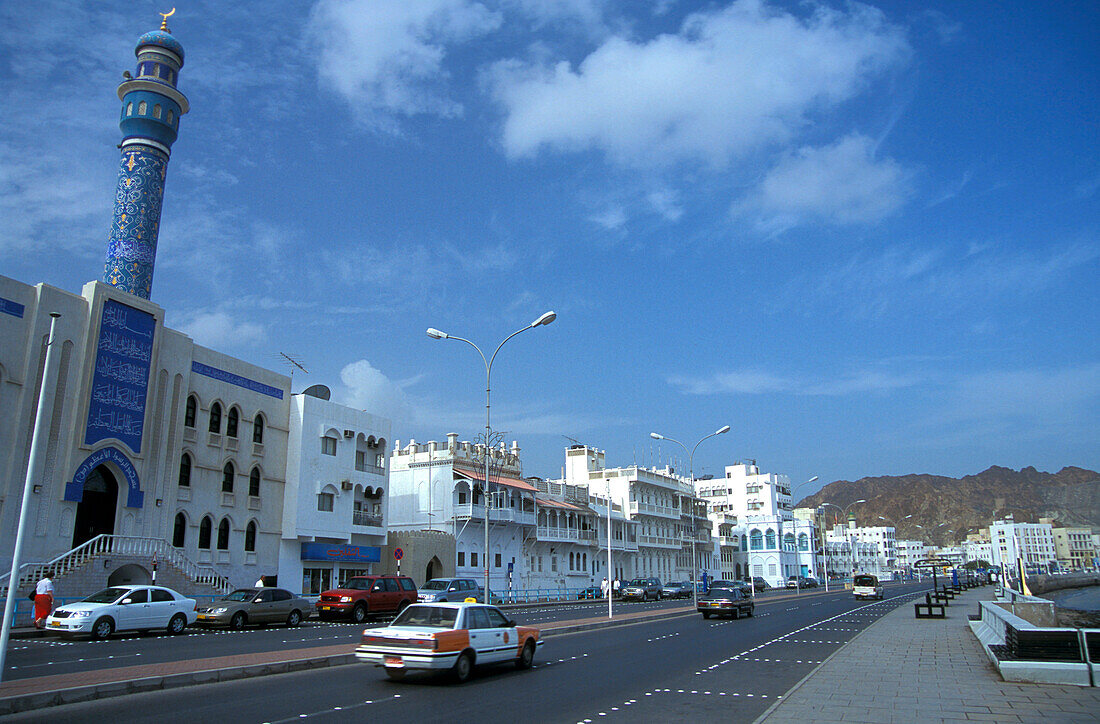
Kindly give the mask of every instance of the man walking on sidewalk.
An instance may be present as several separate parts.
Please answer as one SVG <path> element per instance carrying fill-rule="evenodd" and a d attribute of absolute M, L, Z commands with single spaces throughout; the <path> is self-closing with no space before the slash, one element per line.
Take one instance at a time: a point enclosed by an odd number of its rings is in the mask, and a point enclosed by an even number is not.
<path fill-rule="evenodd" d="M 52 613 L 54 600 L 54 588 L 48 572 L 37 582 L 35 591 L 34 622 L 36 628 L 41 629 L 45 627 L 45 620 Z"/>

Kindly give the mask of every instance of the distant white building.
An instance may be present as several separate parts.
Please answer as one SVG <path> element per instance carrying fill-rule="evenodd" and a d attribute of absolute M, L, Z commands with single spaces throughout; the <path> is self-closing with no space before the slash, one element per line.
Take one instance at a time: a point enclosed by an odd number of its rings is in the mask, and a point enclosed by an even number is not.
<path fill-rule="evenodd" d="M 1012 568 L 1019 557 L 1027 566 L 1033 568 L 1049 568 L 1050 564 L 1056 561 L 1056 552 L 1053 529 L 1049 523 L 1018 523 L 1011 519 L 995 521 L 990 527 L 992 562 L 996 566 L 1003 565 Z"/>
<path fill-rule="evenodd" d="M 896 562 L 897 568 L 908 571 L 912 570 L 913 565 L 918 561 L 926 557 L 928 549 L 924 542 L 919 540 L 895 540 L 897 557 Z"/>
<path fill-rule="evenodd" d="M 711 520 L 718 534 L 720 572 L 723 578 L 741 579 L 760 576 L 773 586 L 782 586 L 790 576 L 816 577 L 820 575 L 814 549 L 815 531 L 813 521 L 793 516 L 789 477 L 782 475 L 761 472 L 754 460 L 726 466 L 723 478 L 694 481 L 698 496 L 708 503 Z"/>
<path fill-rule="evenodd" d="M 1056 557 L 1060 566 L 1072 570 L 1080 570 L 1094 566 L 1094 559 L 1097 555 L 1097 549 L 1093 545 L 1091 529 L 1079 527 L 1059 527 L 1053 529 L 1056 551 Z"/>
<path fill-rule="evenodd" d="M 289 448 L 278 574 L 280 585 L 305 594 L 316 594 L 344 583 L 349 577 L 382 571 L 381 552 L 386 543 L 387 476 L 385 451 L 392 427 L 389 420 L 317 397 L 315 387 L 307 391 L 315 394 L 294 394 L 291 399 Z"/>
<path fill-rule="evenodd" d="M 837 523 L 827 534 L 827 541 L 838 542 L 861 543 L 873 546 L 877 560 L 873 567 L 880 572 L 889 572 L 895 570 L 897 563 L 897 556 L 895 530 L 892 526 L 884 526 L 862 527 L 855 525 L 854 516 L 850 515 L 848 523 Z M 855 564 L 856 569 L 866 564 L 857 560 Z M 864 570 L 855 572 L 871 572 Z M 849 567 L 853 565 L 850 560 Z"/>

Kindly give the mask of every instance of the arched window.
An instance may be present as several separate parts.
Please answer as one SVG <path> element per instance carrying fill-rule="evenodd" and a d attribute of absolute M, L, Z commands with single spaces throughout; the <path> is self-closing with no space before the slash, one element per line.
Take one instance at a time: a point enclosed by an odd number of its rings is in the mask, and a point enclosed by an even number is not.
<path fill-rule="evenodd" d="M 235 470 L 232 462 L 227 462 L 223 468 L 222 492 L 231 493 L 233 492 Z"/>
<path fill-rule="evenodd" d="M 187 398 L 185 410 L 185 427 L 194 428 L 196 423 L 197 409 L 197 398 L 193 395 L 191 395 Z"/>
<path fill-rule="evenodd" d="M 808 536 L 806 533 L 801 533 L 798 538 L 798 549 L 801 551 L 809 551 Z"/>
<path fill-rule="evenodd" d="M 775 530 L 769 529 L 766 534 L 766 548 L 770 550 L 777 548 L 777 539 Z"/>
<path fill-rule="evenodd" d="M 187 453 L 183 453 L 181 457 L 178 478 L 178 485 L 181 487 L 189 487 L 190 483 L 192 464 L 191 456 Z"/>
<path fill-rule="evenodd" d="M 155 104 L 153 108 L 153 117 L 160 120 L 162 113 L 162 109 L 160 104 Z"/>
<path fill-rule="evenodd" d="M 258 497 L 260 494 L 260 481 L 261 477 L 259 467 L 254 467 L 251 471 L 249 477 L 249 496 Z"/>
<path fill-rule="evenodd" d="M 211 544 L 212 520 L 210 516 L 206 516 L 202 520 L 199 527 L 198 549 L 209 550 Z"/>
<path fill-rule="evenodd" d="M 186 530 L 186 515 L 182 512 L 178 512 L 175 517 L 173 531 L 172 545 L 177 548 L 183 548 L 185 544 Z"/>
<path fill-rule="evenodd" d="M 761 531 L 758 529 L 753 529 L 750 533 L 750 548 L 753 550 L 761 550 L 763 547 L 763 537 Z"/>
<path fill-rule="evenodd" d="M 230 524 L 228 518 L 223 518 L 219 524 L 217 539 L 217 550 L 228 550 L 229 544 L 229 540 Z"/>
<path fill-rule="evenodd" d="M 126 115 L 128 116 L 132 116 L 133 114 L 133 103 L 132 101 L 127 104 L 126 109 Z"/>
<path fill-rule="evenodd" d="M 572 570 L 574 569 L 574 553 L 570 551 L 569 558 L 569 569 Z"/>
<path fill-rule="evenodd" d="M 741 540 L 741 549 L 744 550 L 748 550 L 748 546 L 747 537 L 743 534 L 742 533 Z"/>
<path fill-rule="evenodd" d="M 257 414 L 254 419 L 253 436 L 253 442 L 255 443 L 262 444 L 264 435 L 264 422 L 263 417 L 259 414 Z"/>
<path fill-rule="evenodd" d="M 210 412 L 209 424 L 208 428 L 210 433 L 220 433 L 221 429 L 221 421 L 222 409 L 220 403 L 215 402 L 211 405 Z"/>
<path fill-rule="evenodd" d="M 138 115 L 143 116 L 147 114 L 147 102 L 143 100 L 139 102 L 138 109 Z"/>
<path fill-rule="evenodd" d="M 784 550 L 791 551 L 795 551 L 795 537 L 793 533 L 786 533 L 783 537 Z"/>
<path fill-rule="evenodd" d="M 239 413 L 236 407 L 231 407 L 227 416 L 227 424 L 226 433 L 229 438 L 238 438 L 238 429 Z"/>
<path fill-rule="evenodd" d="M 168 110 L 166 114 L 166 122 L 170 125 L 174 125 L 174 115 L 172 110 Z"/>
<path fill-rule="evenodd" d="M 256 548 L 256 539 L 257 527 L 255 521 L 250 521 L 246 528 L 245 535 L 244 550 L 247 552 L 255 552 Z"/>

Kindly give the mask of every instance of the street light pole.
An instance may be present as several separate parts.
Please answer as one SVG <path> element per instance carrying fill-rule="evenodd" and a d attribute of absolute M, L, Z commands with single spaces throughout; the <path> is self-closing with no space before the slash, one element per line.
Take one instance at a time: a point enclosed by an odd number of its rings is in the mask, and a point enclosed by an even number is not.
<path fill-rule="evenodd" d="M 552 323 L 556 318 L 556 312 L 548 311 L 530 324 L 512 333 L 501 342 L 488 360 L 480 348 L 470 340 L 448 334 L 434 328 L 428 328 L 425 333 L 433 339 L 452 339 L 466 343 L 475 349 L 482 358 L 486 371 L 486 422 L 484 446 L 483 450 L 485 459 L 484 474 L 484 545 L 483 554 L 485 567 L 484 572 L 484 604 L 490 604 L 490 562 L 489 539 L 490 513 L 490 443 L 491 429 L 490 420 L 491 368 L 497 354 L 506 342 L 521 333 L 535 327 Z"/>
<path fill-rule="evenodd" d="M 689 456 L 689 479 L 692 491 L 691 518 L 691 535 L 692 569 L 691 578 L 693 597 L 696 608 L 698 607 L 698 591 L 695 583 L 696 569 L 696 549 L 697 527 L 695 521 L 695 508 L 694 501 L 696 497 L 694 485 L 693 466 L 693 458 L 696 450 L 703 441 L 712 437 L 728 432 L 731 428 L 728 424 L 718 430 L 700 439 L 691 450 Z M 687 453 L 687 448 L 683 443 L 655 432 L 650 432 L 651 439 L 665 440 L 679 444 Z"/>
<path fill-rule="evenodd" d="M 836 504 L 829 502 L 824 502 L 820 503 L 820 507 L 829 506 L 835 507 L 843 513 L 841 514 L 846 514 L 850 508 L 858 504 L 867 502 L 867 499 L 860 499 L 855 501 L 854 501 L 844 508 Z M 853 575 L 856 567 L 856 544 L 854 536 L 849 536 L 852 567 Z"/>
<path fill-rule="evenodd" d="M 30 450 L 14 545 L 11 570 L 8 581 L 8 587 L 0 633 L 0 681 L 3 680 L 7 650 L 15 607 L 23 541 L 30 504 L 30 499 L 35 481 L 40 480 L 45 462 L 44 437 L 48 433 L 46 421 L 47 411 L 53 407 L 49 400 L 55 391 L 53 386 L 56 380 L 56 367 L 58 363 L 58 355 L 55 330 L 60 313 L 52 313 L 45 355 L 45 362 Z"/>

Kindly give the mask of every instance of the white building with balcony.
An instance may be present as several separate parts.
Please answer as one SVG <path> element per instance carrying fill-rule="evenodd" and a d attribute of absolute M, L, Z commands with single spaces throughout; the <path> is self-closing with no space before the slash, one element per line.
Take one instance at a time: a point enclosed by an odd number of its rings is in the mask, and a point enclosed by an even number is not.
<path fill-rule="evenodd" d="M 895 528 L 891 526 L 883 526 L 861 527 L 855 524 L 854 514 L 850 514 L 848 523 L 837 523 L 827 534 L 827 540 L 838 541 L 853 540 L 874 545 L 879 559 L 875 567 L 881 572 L 889 572 L 897 569 L 897 553 Z"/>
<path fill-rule="evenodd" d="M 761 473 L 755 460 L 725 466 L 724 477 L 695 480 L 696 494 L 708 504 L 711 520 L 717 531 L 721 577 L 739 580 L 752 577 L 763 577 L 771 586 L 782 586 L 790 576 L 816 577 L 820 575 L 814 549 L 815 531 L 813 521 L 793 515 L 789 477 L 784 475 Z"/>
<path fill-rule="evenodd" d="M 513 590 L 518 586 L 517 577 L 523 575 L 524 542 L 534 536 L 536 523 L 535 486 L 523 478 L 518 444 L 490 448 L 489 483 L 485 482 L 485 449 L 483 445 L 459 441 L 457 434 L 450 433 L 445 443 L 411 441 L 403 448 L 397 445 L 391 455 L 390 485 L 391 489 L 388 519 L 390 531 L 439 531 L 454 539 L 453 560 L 428 562 L 427 571 L 436 576 L 453 574 L 483 581 L 488 566 L 491 590 L 498 594 L 508 591 L 510 575 Z M 486 492 L 489 500 L 489 550 L 486 556 L 484 542 L 485 532 Z M 416 571 L 410 574 L 419 585 L 424 577 Z"/>
<path fill-rule="evenodd" d="M 386 542 L 387 476 L 385 452 L 391 429 L 390 420 L 329 401 L 327 387 L 315 386 L 303 393 L 291 395 L 290 434 L 278 573 L 280 586 L 309 595 L 340 585 L 351 576 L 384 571 L 381 555 Z"/>
<path fill-rule="evenodd" d="M 895 548 L 897 556 L 896 561 L 896 566 L 900 569 L 908 571 L 912 570 L 915 563 L 927 556 L 928 548 L 923 541 L 917 540 L 895 540 Z"/>
<path fill-rule="evenodd" d="M 697 570 L 706 572 L 711 578 L 720 572 L 705 502 L 696 497 L 690 483 L 667 466 L 661 469 L 635 466 L 608 469 L 604 452 L 585 445 L 574 445 L 566 451 L 565 484 L 585 487 L 591 499 L 610 499 L 613 505 L 622 505 L 627 519 L 632 522 L 637 548 L 632 558 L 627 554 L 621 573 L 611 576 L 626 579 L 641 576 L 654 576 L 663 582 L 691 579 L 692 548 L 694 544 Z"/>

